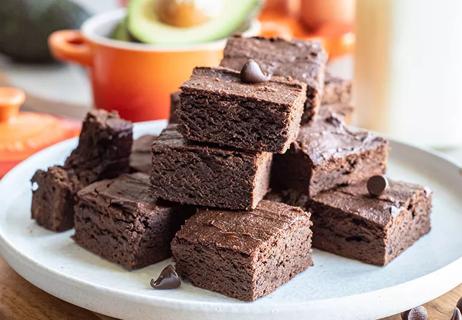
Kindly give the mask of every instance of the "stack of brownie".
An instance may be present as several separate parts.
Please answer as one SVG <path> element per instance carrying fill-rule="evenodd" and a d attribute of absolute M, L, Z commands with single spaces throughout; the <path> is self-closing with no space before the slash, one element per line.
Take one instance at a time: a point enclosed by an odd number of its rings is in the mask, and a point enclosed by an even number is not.
<path fill-rule="evenodd" d="M 389 146 L 386 140 L 367 131 L 351 127 L 346 124 L 352 110 L 350 103 L 351 83 L 325 73 L 326 56 L 317 43 L 276 39 L 234 37 L 229 39 L 220 68 L 196 68 L 191 77 L 172 98 L 176 110 L 171 123 L 153 143 L 152 193 L 161 198 L 180 203 L 200 206 L 199 212 L 186 222 L 172 242 L 172 252 L 179 274 L 197 286 L 244 300 L 252 300 L 269 293 L 312 263 L 310 243 L 299 242 L 298 236 L 311 240 L 310 221 L 286 230 L 279 225 L 285 221 L 279 215 L 286 210 L 300 213 L 291 218 L 289 223 L 312 216 L 314 247 L 371 264 L 385 265 L 430 230 L 431 192 L 422 186 L 390 180 L 385 176 Z M 278 202 L 291 205 L 285 209 L 278 206 Z"/>
<path fill-rule="evenodd" d="M 82 247 L 129 270 L 143 267 L 173 256 L 178 274 L 196 286 L 249 302 L 270 293 L 313 264 L 312 246 L 336 254 L 377 265 L 388 263 L 430 230 L 431 191 L 418 185 L 391 180 L 386 177 L 388 142 L 379 136 L 345 124 L 352 111 L 350 104 L 351 83 L 326 73 L 326 54 L 318 42 L 234 37 L 228 41 L 220 68 L 196 67 L 190 77 L 172 97 L 172 106 L 176 107 L 175 116 L 158 137 L 144 136 L 132 143 L 132 125 L 111 113 L 93 111 L 86 117 L 78 145 L 63 165 L 36 172 L 32 180 L 37 186 L 33 194 L 32 216 L 40 224 L 52 230 L 65 230 L 75 225 L 74 240 Z"/>

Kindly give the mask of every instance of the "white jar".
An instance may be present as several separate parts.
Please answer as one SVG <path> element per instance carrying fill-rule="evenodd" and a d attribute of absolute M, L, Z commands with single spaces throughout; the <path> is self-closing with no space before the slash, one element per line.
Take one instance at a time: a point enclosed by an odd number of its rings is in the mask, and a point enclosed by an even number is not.
<path fill-rule="evenodd" d="M 391 136 L 408 142 L 438 147 L 462 146 L 462 0 L 357 0 L 356 13 L 356 37 L 355 60 L 354 99 L 356 107 L 356 122 L 359 126 L 386 133 Z"/>

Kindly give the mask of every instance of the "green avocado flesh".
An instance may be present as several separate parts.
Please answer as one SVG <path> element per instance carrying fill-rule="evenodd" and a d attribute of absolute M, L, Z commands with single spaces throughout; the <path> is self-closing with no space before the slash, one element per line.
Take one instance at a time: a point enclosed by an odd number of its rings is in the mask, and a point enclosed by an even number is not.
<path fill-rule="evenodd" d="M 124 19 L 116 26 L 111 35 L 111 38 L 116 40 L 125 41 L 131 41 L 132 39 L 127 29 L 127 19 Z"/>
<path fill-rule="evenodd" d="M 261 0 L 223 0 L 223 9 L 220 14 L 209 21 L 194 27 L 184 28 L 172 26 L 161 22 L 157 16 L 154 8 L 156 8 L 156 0 L 131 0 L 128 9 L 128 29 L 131 35 L 142 42 L 150 44 L 175 45 L 204 43 L 228 37 L 249 19 L 260 8 Z"/>

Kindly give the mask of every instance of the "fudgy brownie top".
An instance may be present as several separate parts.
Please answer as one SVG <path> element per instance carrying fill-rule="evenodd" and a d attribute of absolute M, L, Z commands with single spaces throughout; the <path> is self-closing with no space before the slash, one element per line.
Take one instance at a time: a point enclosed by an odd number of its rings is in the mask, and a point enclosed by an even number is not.
<path fill-rule="evenodd" d="M 216 247 L 229 250 L 236 251 L 249 256 L 258 251 L 258 247 L 273 237 L 282 235 L 285 230 L 289 229 L 291 225 L 300 219 L 310 219 L 310 214 L 299 208 L 276 202 L 263 200 L 259 204 L 254 210 L 248 211 L 233 211 L 213 210 L 203 209 L 190 218 L 177 234 L 175 238 L 188 241 L 190 243 Z"/>
<path fill-rule="evenodd" d="M 65 189 L 72 190 L 80 189 L 81 185 L 77 176 L 72 169 L 66 169 L 60 166 L 52 166 L 47 169 L 47 171 L 37 170 L 31 180 L 33 183 L 46 182 L 44 181 L 52 182 L 61 187 Z M 49 187 L 45 184 L 40 187 Z M 50 180 L 44 180 L 46 179 L 52 179 Z"/>
<path fill-rule="evenodd" d="M 301 127 L 296 141 L 291 148 L 301 150 L 309 156 L 314 166 L 323 163 L 326 159 L 335 158 L 342 158 L 347 155 L 361 152 L 388 143 L 385 139 L 375 135 L 367 131 L 350 127 L 344 124 L 341 116 L 331 112 L 326 111 L 321 113 L 315 119 L 312 124 Z"/>
<path fill-rule="evenodd" d="M 224 157 L 235 156 L 240 156 L 244 155 L 253 156 L 262 154 L 267 152 L 256 152 L 241 150 L 237 151 L 229 148 L 223 147 L 219 147 L 197 143 L 190 143 L 184 139 L 182 135 L 178 130 L 178 124 L 169 124 L 162 132 L 158 137 L 154 139 L 153 144 L 153 148 L 154 152 L 161 150 L 164 148 L 170 149 L 181 150 L 200 151 L 207 154 L 219 155 Z"/>
<path fill-rule="evenodd" d="M 327 60 L 327 55 L 318 41 L 308 41 L 296 40 L 288 41 L 281 38 L 271 38 L 255 37 L 247 38 L 236 36 L 228 39 L 224 52 L 224 58 L 219 65 L 239 71 L 248 59 L 253 59 L 257 61 L 264 72 L 279 76 L 290 76 L 317 88 L 322 88 L 323 73 L 318 70 L 322 70 Z"/>
<path fill-rule="evenodd" d="M 94 205 L 99 208 L 122 208 L 121 212 L 134 216 L 141 210 L 157 210 L 162 207 L 158 203 L 156 199 L 149 190 L 150 183 L 148 175 L 141 173 L 135 173 L 131 174 L 124 174 L 115 179 L 98 181 L 88 186 L 78 192 L 78 197 L 86 202 Z"/>
<path fill-rule="evenodd" d="M 414 184 L 404 182 L 394 181 L 388 178 L 389 186 L 380 196 L 376 197 L 369 195 L 367 187 L 367 180 L 357 184 L 342 187 L 321 193 L 313 197 L 314 201 L 321 203 L 327 206 L 336 208 L 346 212 L 349 212 L 380 225 L 386 225 L 398 215 L 402 209 L 406 209 L 412 199 L 416 199 L 420 197 L 427 197 L 431 196 L 431 191 L 424 187 Z"/>
<path fill-rule="evenodd" d="M 249 99 L 255 101 L 269 102 L 279 104 L 287 104 L 292 105 L 295 101 L 299 100 L 301 95 L 306 95 L 306 84 L 297 81 L 282 77 L 272 77 L 270 81 L 253 84 L 248 84 L 241 81 L 239 72 L 224 68 L 196 67 L 193 71 L 191 78 L 181 86 L 182 93 L 180 94 L 180 98 L 184 94 L 199 91 L 212 94 L 236 97 Z"/>

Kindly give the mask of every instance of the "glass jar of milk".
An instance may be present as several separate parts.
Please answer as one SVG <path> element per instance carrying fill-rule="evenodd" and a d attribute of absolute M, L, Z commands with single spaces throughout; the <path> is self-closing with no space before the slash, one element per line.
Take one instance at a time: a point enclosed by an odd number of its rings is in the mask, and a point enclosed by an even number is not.
<path fill-rule="evenodd" d="M 356 123 L 360 126 L 388 134 L 392 137 L 413 143 L 437 147 L 462 146 L 462 0 L 357 0 L 356 9 L 356 37 L 354 99 L 356 107 Z"/>

